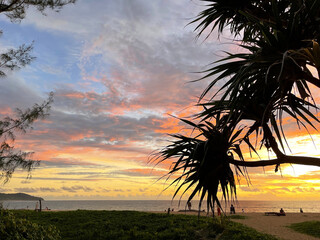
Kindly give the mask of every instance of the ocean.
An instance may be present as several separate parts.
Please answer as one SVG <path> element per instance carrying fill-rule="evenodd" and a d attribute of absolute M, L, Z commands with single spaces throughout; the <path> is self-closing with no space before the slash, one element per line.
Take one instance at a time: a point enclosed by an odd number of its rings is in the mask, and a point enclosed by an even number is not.
<path fill-rule="evenodd" d="M 170 207 L 173 211 L 184 210 L 186 206 L 186 201 L 181 201 L 179 206 L 179 200 L 170 201 L 172 200 L 68 200 L 70 201 L 58 200 L 53 201 L 47 200 L 49 201 L 42 201 L 42 208 L 44 209 L 47 207 L 52 210 L 79 210 L 77 209 L 86 210 L 122 210 L 145 211 L 164 211 Z M 260 212 L 279 211 L 281 207 L 287 212 L 299 212 L 300 208 L 302 208 L 304 212 L 320 212 L 320 201 L 238 201 L 233 203 L 237 212 L 248 212 Z M 3 201 L 2 206 L 7 209 L 35 209 L 37 201 Z M 192 209 L 198 210 L 198 201 L 192 201 Z M 225 212 L 229 212 L 229 204 L 225 205 L 223 201 L 222 205 Z M 206 210 L 206 204 L 204 203 L 200 210 Z"/>

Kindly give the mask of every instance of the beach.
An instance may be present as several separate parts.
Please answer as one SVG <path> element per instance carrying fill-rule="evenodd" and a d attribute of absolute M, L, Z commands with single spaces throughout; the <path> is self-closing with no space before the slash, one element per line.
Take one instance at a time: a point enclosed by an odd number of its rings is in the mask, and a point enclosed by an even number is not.
<path fill-rule="evenodd" d="M 320 213 L 286 213 L 286 216 L 280 216 L 268 215 L 268 216 L 261 212 L 257 213 L 240 213 L 235 215 L 245 216 L 245 219 L 231 219 L 232 221 L 237 222 L 257 230 L 257 231 L 268 234 L 273 235 L 280 239 L 289 240 L 315 240 L 320 239 L 308 235 L 297 232 L 287 227 L 292 224 L 309 221 L 320 221 Z M 170 211 L 170 214 L 189 215 L 198 215 L 199 212 L 197 210 L 185 211 Z M 168 213 L 165 211 L 145 211 L 151 213 Z M 209 216 L 207 212 L 201 211 L 199 216 Z M 65 210 L 50 210 L 56 212 L 58 211 L 69 212 Z M 73 209 L 68 211 L 74 211 Z M 227 216 L 231 216 L 228 213 Z M 46 209 L 42 211 L 47 211 Z"/>
<path fill-rule="evenodd" d="M 246 225 L 255 229 L 261 232 L 266 233 L 273 235 L 282 239 L 295 240 L 303 240 L 301 239 L 311 240 L 320 239 L 311 236 L 299 233 L 287 227 L 288 226 L 294 223 L 309 221 L 320 221 L 320 213 L 287 213 L 286 216 L 265 216 L 264 213 L 244 213 L 246 214 L 239 214 L 247 217 L 244 219 L 233 219 L 233 221 Z"/>
<path fill-rule="evenodd" d="M 42 216 L 41 223 L 46 220 L 48 224 L 55 224 L 59 227 L 63 226 L 62 230 L 64 231 L 64 226 L 71 224 L 77 225 L 79 223 L 85 226 L 90 225 L 90 228 L 84 227 L 90 232 L 98 231 L 100 235 L 101 225 L 101 221 L 105 223 L 105 227 L 113 226 L 113 230 L 108 232 L 108 234 L 113 232 L 120 233 L 124 223 L 128 225 L 124 229 L 129 230 L 134 228 L 139 231 L 139 234 L 147 234 L 144 228 L 152 226 L 152 231 L 156 230 L 161 235 L 168 224 L 172 223 L 172 218 L 170 221 L 166 221 L 167 217 L 183 217 L 182 215 L 191 215 L 198 216 L 198 210 L 186 211 L 170 211 L 170 216 L 164 211 L 99 211 L 81 210 L 77 211 L 71 210 L 44 210 L 42 214 L 36 212 L 31 210 L 28 211 L 22 210 L 14 212 L 17 214 L 22 214 L 24 217 L 27 213 L 30 219 L 39 220 L 39 216 Z M 273 235 L 279 239 L 292 240 L 307 240 L 320 239 L 304 234 L 295 231 L 287 227 L 294 223 L 298 223 L 314 221 L 320 222 L 320 213 L 286 213 L 286 216 L 276 216 L 270 215 L 268 216 L 261 212 L 258 213 L 242 213 L 236 214 L 234 218 L 230 218 L 231 221 L 239 223 L 254 229 L 261 233 Z M 251 235 L 248 231 L 243 232 L 240 228 L 236 228 L 236 231 L 242 231 L 242 233 L 254 237 L 254 239 L 260 239 L 255 236 Z M 66 234 L 70 231 L 73 231 L 79 227 L 72 227 L 62 234 Z M 200 226 L 198 222 L 197 218 L 193 218 L 195 224 L 191 226 Z M 201 211 L 199 215 L 206 217 L 206 216 L 211 217 L 205 212 Z M 159 217 L 150 215 L 142 215 L 150 213 L 159 213 Z M 186 230 L 185 227 L 182 227 L 179 234 L 184 234 Z M 72 215 L 79 220 L 70 222 L 70 220 Z M 92 227 L 93 222 L 97 220 L 99 220 L 96 227 Z M 160 218 L 162 222 L 161 224 L 157 223 L 154 226 L 154 221 L 157 222 Z M 151 217 L 146 223 L 145 217 Z M 220 229 L 218 228 L 212 227 L 209 229 Z M 56 222 L 56 218 L 61 220 Z M 173 225 L 176 230 L 176 226 L 174 223 Z M 107 234 L 103 231 L 102 235 Z M 106 219 L 113 219 L 111 220 L 106 221 Z M 230 216 L 229 212 L 226 216 Z M 226 226 L 230 226 L 229 222 Z M 141 218 L 137 216 L 144 216 Z M 161 228 L 165 225 L 164 229 Z M 131 220 L 127 220 L 131 217 Z"/>
<path fill-rule="evenodd" d="M 299 233 L 287 227 L 288 226 L 294 223 L 304 222 L 309 221 L 320 221 L 320 213 L 286 213 L 286 216 L 267 216 L 263 212 L 258 213 L 241 213 L 236 215 L 245 216 L 245 219 L 233 219 L 231 220 L 245 225 L 252 228 L 256 229 L 257 231 L 273 235 L 281 239 L 290 240 L 313 240 L 320 239 L 311 236 Z M 196 211 L 177 212 L 173 211 L 175 212 L 170 212 L 170 214 L 181 214 L 196 215 L 199 213 Z M 207 216 L 206 212 L 201 212 L 200 216 Z"/>
<path fill-rule="evenodd" d="M 303 222 L 317 220 L 315 221 L 320 221 L 320 201 L 238 201 L 236 211 L 237 215 L 242 215 L 246 217 L 245 219 L 233 219 L 231 220 L 246 225 L 259 231 L 260 232 L 267 233 L 283 239 L 316 239 L 316 238 L 299 233 L 291 229 L 286 227 L 293 223 Z M 43 210 L 47 207 L 53 211 L 72 211 L 80 209 L 92 210 L 127 211 L 125 210 L 134 211 L 164 213 L 169 207 L 175 210 L 169 214 L 180 214 L 197 215 L 198 211 L 189 212 L 181 211 L 186 205 L 184 201 L 181 202 L 180 207 L 178 201 L 163 200 L 139 200 L 135 201 L 107 200 L 102 200 L 98 201 L 92 200 L 86 200 L 78 201 L 74 200 L 68 201 L 43 201 Z M 5 201 L 3 204 L 4 207 L 10 209 L 27 209 L 34 210 L 35 201 Z M 278 211 L 283 205 L 288 216 L 265 216 L 264 212 Z M 193 201 L 192 203 L 193 209 L 197 209 L 198 201 Z M 299 208 L 303 208 L 306 213 L 299 213 Z M 201 216 L 207 216 L 207 213 L 201 211 Z M 246 213 L 241 213 L 243 208 Z M 229 209 L 227 205 L 225 209 Z"/>

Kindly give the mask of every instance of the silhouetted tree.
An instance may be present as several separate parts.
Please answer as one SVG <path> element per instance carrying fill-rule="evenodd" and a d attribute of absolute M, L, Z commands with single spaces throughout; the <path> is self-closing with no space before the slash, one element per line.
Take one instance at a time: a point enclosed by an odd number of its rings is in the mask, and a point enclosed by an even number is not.
<path fill-rule="evenodd" d="M 30 129 L 32 124 L 38 119 L 44 118 L 48 113 L 51 104 L 53 100 L 53 95 L 51 92 L 48 99 L 40 105 L 36 104 L 31 108 L 24 110 L 16 109 L 17 116 L 14 119 L 8 116 L 1 120 L 0 121 L 0 178 L 3 182 L 7 182 L 17 168 L 21 168 L 27 171 L 30 177 L 30 171 L 40 162 L 30 159 L 31 153 L 27 152 L 23 152 L 14 148 L 13 144 L 16 137 L 16 132 L 25 133 L 27 129 Z M 50 9 L 58 11 L 66 4 L 74 3 L 77 0 L 0 0 L 0 12 L 9 18 L 11 22 L 19 23 L 26 15 L 26 8 L 33 7 L 45 15 L 45 9 Z M 0 55 L 0 76 L 5 77 L 7 71 L 11 71 L 28 65 L 34 58 L 30 53 L 34 44 L 28 44 L 30 45 L 24 44 L 16 49 L 10 49 Z"/>
<path fill-rule="evenodd" d="M 309 87 L 318 89 L 320 85 L 319 75 L 320 69 L 320 0 L 242 0 L 200 0 L 207 3 L 206 9 L 199 14 L 192 23 L 198 23 L 195 29 L 198 33 L 198 38 L 206 32 L 206 38 L 210 37 L 212 32 L 217 28 L 219 34 L 229 30 L 245 51 L 241 53 L 227 53 L 227 57 L 213 63 L 209 69 L 204 71 L 205 76 L 199 80 L 210 78 L 212 80 L 199 99 L 198 105 L 204 108 L 190 120 L 180 119 L 194 128 L 198 135 L 194 137 L 189 137 L 177 134 L 173 136 L 176 140 L 159 152 L 157 160 L 161 162 L 170 159 L 174 161 L 168 176 L 179 175 L 171 184 L 179 184 L 174 196 L 183 188 L 188 189 L 192 188 L 192 192 L 188 199 L 189 202 L 196 194 L 200 195 L 200 208 L 202 200 L 207 199 L 207 207 L 213 211 L 215 202 L 220 206 L 217 196 L 218 189 L 221 188 L 224 199 L 234 199 L 236 195 L 236 184 L 234 174 L 244 176 L 249 183 L 249 177 L 246 168 L 251 167 L 275 166 L 276 173 L 281 165 L 287 163 L 320 166 L 320 158 L 296 156 L 288 155 L 285 150 L 288 146 L 283 125 L 283 118 L 288 117 L 296 121 L 297 127 L 317 129 L 313 123 L 320 122 L 315 113 L 318 109 L 316 102 Z M 243 149 L 248 149 L 257 155 L 262 146 L 277 157 L 273 159 L 254 161 L 243 157 Z"/>
<path fill-rule="evenodd" d="M 68 4 L 77 2 L 75 0 L 0 0 L 0 14 L 3 14 L 9 18 L 11 22 L 18 23 L 25 18 L 26 14 L 26 10 L 31 7 L 35 8 L 39 11 L 44 14 L 46 9 L 51 9 L 57 11 L 61 10 L 62 7 Z M 10 49 L 6 52 L 0 55 L 0 76 L 4 76 L 6 70 L 13 70 L 18 68 L 23 67 L 31 62 L 35 58 L 30 55 L 30 51 L 32 50 L 32 43 L 30 44 L 24 44 L 16 49 Z M 1 35 L 3 30 L 0 30 Z"/>

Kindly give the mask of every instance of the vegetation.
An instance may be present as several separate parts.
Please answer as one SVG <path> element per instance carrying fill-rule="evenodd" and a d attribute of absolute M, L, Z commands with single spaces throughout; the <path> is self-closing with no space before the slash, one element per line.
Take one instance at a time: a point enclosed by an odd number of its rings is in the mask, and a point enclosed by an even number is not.
<path fill-rule="evenodd" d="M 29 7 L 33 7 L 35 8 L 42 13 L 45 13 L 45 10 L 49 8 L 50 9 L 57 11 L 61 10 L 63 6 L 68 5 L 66 4 L 74 3 L 77 1 L 75 0 L 1 0 L 0 3 L 0 13 L 2 13 L 6 16 L 13 22 L 19 22 L 24 19 L 26 15 L 26 11 Z"/>
<path fill-rule="evenodd" d="M 56 240 L 61 238 L 58 231 L 54 226 L 50 225 L 42 226 L 31 221 L 24 219 L 15 217 L 13 213 L 7 210 L 0 209 L 0 239 L 13 240 L 21 239 L 22 240 L 26 239 L 29 240 L 44 240 L 42 239 L 51 240 Z"/>
<path fill-rule="evenodd" d="M 318 221 L 309 221 L 307 222 L 295 223 L 290 225 L 289 228 L 290 228 L 298 232 L 310 235 L 315 237 L 320 238 L 320 222 Z"/>
<path fill-rule="evenodd" d="M 200 195 L 200 205 L 206 199 L 207 207 L 214 211 L 214 203 L 220 204 L 217 195 L 220 188 L 224 199 L 234 199 L 236 195 L 236 183 L 234 175 L 238 177 L 244 176 L 250 184 L 247 167 L 253 167 L 274 166 L 276 173 L 284 163 L 320 166 L 320 159 L 307 156 L 294 156 L 287 153 L 290 148 L 286 139 L 286 129 L 283 123 L 285 119 L 290 119 L 297 123 L 297 128 L 316 129 L 314 123 L 320 122 L 316 113 L 318 107 L 310 89 L 319 89 L 320 85 L 319 75 L 320 67 L 320 0 L 269 0 L 265 1 L 257 0 L 200 0 L 207 4 L 206 9 L 199 14 L 192 23 L 197 23 L 195 30 L 200 38 L 206 31 L 210 33 L 204 36 L 208 38 L 215 29 L 220 34 L 229 30 L 244 53 L 232 53 L 227 52 L 225 57 L 215 62 L 204 72 L 205 76 L 197 80 L 210 79 L 210 83 L 199 98 L 198 105 L 201 110 L 188 119 L 180 119 L 185 123 L 193 128 L 192 134 L 188 136 L 177 134 L 171 135 L 174 139 L 170 144 L 159 152 L 156 158 L 157 164 L 169 159 L 174 161 L 167 177 L 175 177 L 171 185 L 178 186 L 173 198 L 180 192 L 184 193 L 190 188 L 189 202 L 196 195 Z M 258 152 L 262 147 L 275 157 L 271 159 L 260 159 Z M 250 151 L 258 161 L 254 161 L 249 158 L 244 158 L 243 151 Z"/>
<path fill-rule="evenodd" d="M 4 183 L 9 180 L 16 169 L 20 168 L 28 171 L 28 177 L 32 169 L 40 163 L 30 159 L 32 153 L 28 152 L 23 152 L 15 149 L 13 145 L 17 132 L 25 133 L 27 129 L 30 129 L 32 124 L 38 119 L 44 118 L 48 113 L 51 104 L 53 100 L 53 94 L 51 93 L 47 101 L 46 101 L 41 104 L 36 104 L 32 107 L 25 110 L 16 109 L 16 117 L 14 118 L 8 116 L 3 118 L 0 122 L 0 180 L 4 180 Z M 29 7 L 33 7 L 44 14 L 47 8 L 58 11 L 66 4 L 74 3 L 77 0 L 0 0 L 0 14 L 3 14 L 10 19 L 11 22 L 19 22 L 24 19 L 26 15 L 26 11 Z M 16 49 L 8 49 L 6 52 L 0 53 L 0 77 L 6 77 L 6 72 L 21 68 L 31 63 L 34 58 L 30 53 L 34 45 L 32 44 L 24 44 Z M 0 35 L 3 33 L 0 29 Z"/>
<path fill-rule="evenodd" d="M 10 200 L 44 200 L 44 199 L 40 197 L 36 197 L 28 194 L 22 193 L 16 193 L 12 194 L 0 193 L 0 199 L 1 201 Z"/>
<path fill-rule="evenodd" d="M 119 240 L 130 239 L 144 240 L 157 239 L 169 240 L 174 239 L 214 239 L 218 236 L 223 240 L 235 239 L 242 240 L 250 239 L 274 240 L 275 238 L 269 235 L 262 234 L 250 228 L 244 226 L 238 223 L 234 223 L 226 220 L 223 224 L 211 218 L 191 216 L 189 215 L 179 215 L 157 214 L 141 212 L 127 211 L 89 211 L 83 210 L 60 212 L 40 212 L 16 210 L 14 213 L 17 218 L 23 218 L 35 223 L 46 226 L 53 225 L 60 231 L 61 239 L 67 240 L 70 239 L 84 240 L 97 239 Z"/>

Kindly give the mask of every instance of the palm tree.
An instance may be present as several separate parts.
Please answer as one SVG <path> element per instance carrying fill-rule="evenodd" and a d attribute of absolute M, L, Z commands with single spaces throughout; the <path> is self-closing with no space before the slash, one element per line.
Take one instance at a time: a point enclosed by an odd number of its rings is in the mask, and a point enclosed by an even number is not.
<path fill-rule="evenodd" d="M 198 23 L 195 29 L 200 37 L 207 28 L 210 33 L 217 27 L 220 35 L 228 27 L 234 36 L 241 39 L 239 46 L 245 49 L 245 53 L 228 53 L 226 57 L 212 64 L 210 68 L 205 71 L 205 76 L 197 81 L 207 78 L 213 79 L 199 98 L 198 105 L 203 106 L 203 111 L 196 113 L 192 120 L 180 119 L 198 131 L 199 135 L 192 137 L 173 135 L 177 140 L 172 143 L 159 152 L 158 158 L 160 162 L 169 159 L 175 159 L 169 175 L 178 176 L 172 183 L 179 185 L 174 196 L 185 186 L 184 193 L 193 186 L 193 190 L 187 201 L 190 201 L 198 192 L 200 195 L 200 208 L 202 200 L 207 199 L 207 206 L 213 211 L 215 202 L 220 205 L 217 196 L 219 185 L 225 199 L 229 199 L 229 192 L 232 198 L 236 193 L 236 185 L 231 167 L 233 164 L 236 174 L 242 174 L 249 180 L 245 167 L 257 167 L 274 165 L 277 172 L 281 164 L 287 163 L 320 166 L 320 159 L 307 156 L 306 157 L 287 155 L 285 149 L 287 143 L 283 126 L 283 117 L 289 117 L 295 120 L 299 127 L 316 129 L 314 122 L 320 122 L 315 113 L 318 109 L 316 102 L 309 87 L 320 88 L 319 72 L 320 68 L 320 0 L 297 0 L 293 1 L 279 0 L 248 0 L 244 1 L 228 0 L 200 0 L 207 3 L 207 8 L 198 15 L 192 23 Z M 272 159 L 253 161 L 244 158 L 242 153 L 244 145 L 257 154 L 257 148 L 264 147 L 275 154 L 276 158 Z M 252 139 L 260 139 L 261 145 L 257 147 L 250 143 Z M 216 93 L 211 90 L 219 84 L 222 85 Z"/>

